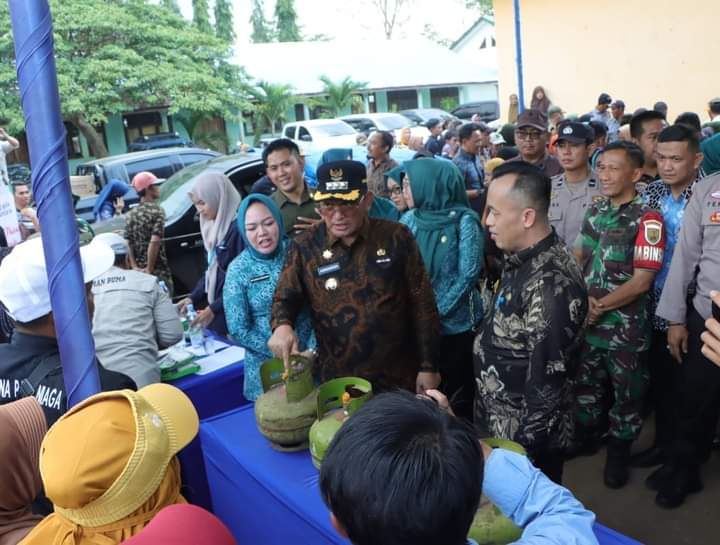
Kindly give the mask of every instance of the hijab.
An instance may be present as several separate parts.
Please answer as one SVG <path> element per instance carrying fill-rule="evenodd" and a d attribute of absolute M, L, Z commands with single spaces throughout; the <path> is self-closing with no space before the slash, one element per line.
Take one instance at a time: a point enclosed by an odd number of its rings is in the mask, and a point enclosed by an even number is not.
<path fill-rule="evenodd" d="M 41 491 L 41 480 L 39 468 L 39 459 L 42 440 L 47 430 L 46 420 L 42 409 L 35 397 L 28 397 L 0 406 L 0 545 L 17 545 L 42 518 L 31 513 L 31 503 Z"/>
<path fill-rule="evenodd" d="M 403 181 L 405 174 L 405 170 L 403 165 L 398 165 L 388 170 L 383 173 L 384 187 L 387 192 L 388 190 L 388 179 L 392 179 L 402 188 Z"/>
<path fill-rule="evenodd" d="M 533 91 L 532 99 L 530 108 L 539 110 L 546 115 L 551 104 L 546 92 L 542 86 L 537 86 Z M 539 91 L 543 93 L 543 99 L 537 99 L 536 95 Z"/>
<path fill-rule="evenodd" d="M 720 170 L 720 133 L 712 137 L 703 141 L 701 144 L 701 150 L 704 155 L 704 158 L 702 164 L 702 168 L 706 175 L 714 174 Z"/>
<path fill-rule="evenodd" d="M 116 482 L 123 482 L 130 466 L 148 453 L 136 450 L 136 440 L 142 437 L 138 435 L 136 419 L 130 404 L 126 399 L 106 399 L 83 408 L 67 419 L 61 419 L 55 424 L 43 443 L 40 465 L 46 495 L 54 504 L 56 511 L 42 520 L 24 540 L 22 545 L 115 545 L 140 532 L 161 509 L 169 505 L 186 502 L 180 493 L 180 469 L 177 458 L 173 457 L 167 466 L 156 469 L 164 475 L 154 493 L 138 506 L 137 487 L 131 482 L 125 482 L 122 489 L 112 499 L 101 503 L 104 507 L 93 507 Z M 80 513 L 88 520 L 101 517 L 113 521 L 99 526 L 70 519 L 69 513 Z M 112 514 L 121 507 L 127 514 L 113 519 Z"/>
<path fill-rule="evenodd" d="M 508 124 L 516 124 L 519 113 L 519 102 L 514 102 L 510 101 L 508 113 Z"/>
<path fill-rule="evenodd" d="M 218 264 L 215 258 L 216 248 L 223 240 L 236 217 L 241 198 L 239 194 L 227 176 L 218 172 L 209 171 L 199 175 L 193 185 L 191 193 L 196 199 L 204 201 L 207 207 L 217 212 L 214 220 L 205 219 L 201 214 L 200 219 L 200 227 L 204 245 L 208 255 L 208 268 L 205 278 L 205 288 L 209 304 L 215 300 L 215 289 L 217 281 Z"/>
<path fill-rule="evenodd" d="M 408 176 L 415 207 L 414 212 L 417 227 L 416 240 L 427 271 L 434 286 L 440 276 L 449 251 L 459 240 L 459 224 L 462 217 L 468 214 L 479 223 L 479 217 L 469 206 L 464 180 L 458 168 L 450 161 L 435 159 L 422 159 L 405 162 L 403 166 Z"/>
<path fill-rule="evenodd" d="M 266 260 L 273 259 L 282 250 L 285 233 L 284 223 L 279 209 L 273 200 L 266 196 L 261 194 L 250 194 L 242 201 L 237 216 L 237 226 L 245 244 L 245 250 L 249 251 L 252 256 L 258 259 Z M 249 241 L 246 233 L 245 220 L 248 208 L 255 202 L 259 202 L 265 205 L 268 209 L 278 225 L 280 238 L 276 247 L 270 254 L 264 254 L 256 250 Z"/>
<path fill-rule="evenodd" d="M 113 202 L 119 197 L 123 197 L 129 190 L 128 184 L 118 179 L 113 179 L 104 187 L 96 199 L 92 212 L 96 221 L 106 218 L 101 217 L 101 213 L 109 204 L 110 214 L 111 218 L 113 214 Z"/>

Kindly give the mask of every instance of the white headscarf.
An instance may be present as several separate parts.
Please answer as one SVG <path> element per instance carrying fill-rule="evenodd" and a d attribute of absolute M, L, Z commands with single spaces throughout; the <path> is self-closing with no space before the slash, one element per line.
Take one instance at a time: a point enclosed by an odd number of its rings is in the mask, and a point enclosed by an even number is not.
<path fill-rule="evenodd" d="M 215 248 L 225 237 L 231 225 L 236 219 L 237 211 L 241 201 L 241 197 L 228 177 L 218 172 L 206 172 L 197 177 L 190 194 L 197 200 L 202 200 L 208 208 L 217 212 L 214 220 L 208 220 L 200 215 L 200 227 L 204 245 L 208 255 L 208 268 L 205 278 L 205 285 L 208 302 L 212 303 L 214 299 L 214 294 L 217 278 L 217 259 L 215 259 Z"/>

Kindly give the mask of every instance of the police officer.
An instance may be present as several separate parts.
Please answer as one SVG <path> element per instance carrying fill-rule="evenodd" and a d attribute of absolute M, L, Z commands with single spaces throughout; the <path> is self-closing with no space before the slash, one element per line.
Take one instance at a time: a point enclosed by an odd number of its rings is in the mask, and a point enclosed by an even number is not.
<path fill-rule="evenodd" d="M 593 131 L 586 125 L 578 122 L 564 121 L 558 126 L 557 157 L 564 169 L 563 173 L 552 178 L 551 200 L 549 219 L 559 236 L 568 246 L 572 247 L 580 231 L 587 207 L 603 198 L 589 163 L 589 158 L 592 151 Z"/>
<path fill-rule="evenodd" d="M 700 336 L 704 329 L 704 321 L 711 317 L 711 304 L 710 291 L 717 288 L 720 275 L 720 173 L 705 178 L 696 186 L 685 210 L 682 227 L 662 294 L 657 309 L 657 315 L 670 322 L 667 338 L 670 351 L 678 363 L 675 394 L 672 398 L 676 408 L 676 428 L 671 448 L 670 463 L 661 468 L 656 504 L 672 509 L 682 504 L 688 494 L 702 489 L 699 467 L 709 454 L 720 407 L 720 369 L 703 355 Z M 696 283 L 696 291 L 690 306 L 685 302 L 688 287 L 694 279 Z"/>
<path fill-rule="evenodd" d="M 589 295 L 588 323 L 577 380 L 578 422 L 578 435 L 589 444 L 589 452 L 595 447 L 608 396 L 612 401 L 608 416 L 610 423 L 604 482 L 609 488 L 619 488 L 625 485 L 629 477 L 630 445 L 638 437 L 642 424 L 641 412 L 648 383 L 648 373 L 640 354 L 649 348 L 650 326 L 647 310 L 647 293 L 652 286 L 656 273 L 662 266 L 665 241 L 662 215 L 647 208 L 635 189 L 635 184 L 643 174 L 643 151 L 634 143 L 616 142 L 607 146 L 599 157 L 597 170 L 605 198 L 591 206 L 587 212 L 575 250 L 584 273 Z"/>
<path fill-rule="evenodd" d="M 174 345 L 183 338 L 183 329 L 177 312 L 169 296 L 155 276 L 132 270 L 130 264 L 128 243 L 116 233 L 103 233 L 95 237 L 93 244 L 105 243 L 114 251 L 115 261 L 111 268 L 92 282 L 95 307 L 93 322 L 93 334 L 98 358 L 107 369 L 124 373 L 134 380 L 138 388 L 160 381 L 160 371 L 157 364 L 158 350 Z"/>
<path fill-rule="evenodd" d="M 414 391 L 436 388 L 441 381 L 436 367 L 440 327 L 439 317 L 432 287 L 418 248 L 409 230 L 398 223 L 367 217 L 374 195 L 367 191 L 365 166 L 357 161 L 334 161 L 322 165 L 318 170 L 318 187 L 314 195 L 323 222 L 292 241 L 274 296 L 271 321 L 273 334 L 268 343 L 272 352 L 286 360 L 290 353 L 297 351 L 298 344 L 294 329 L 298 317 L 305 304 L 310 307 L 312 325 L 317 337 L 319 371 L 323 381 L 345 376 L 358 376 L 370 380 L 376 390 L 402 388 Z"/>
<path fill-rule="evenodd" d="M 35 396 L 42 407 L 49 427 L 67 410 L 67 399 L 48 287 L 47 275 L 41 238 L 35 238 L 16 246 L 10 255 L 5 258 L 0 266 L 0 300 L 17 324 L 10 343 L 0 345 L 0 405 L 30 395 Z M 104 244 L 91 244 L 80 248 L 89 313 L 93 314 L 93 299 L 90 287 L 92 281 L 106 271 L 113 263 L 113 252 Z M 101 364 L 97 366 L 102 390 L 135 389 L 135 383 L 125 375 L 107 370 Z"/>

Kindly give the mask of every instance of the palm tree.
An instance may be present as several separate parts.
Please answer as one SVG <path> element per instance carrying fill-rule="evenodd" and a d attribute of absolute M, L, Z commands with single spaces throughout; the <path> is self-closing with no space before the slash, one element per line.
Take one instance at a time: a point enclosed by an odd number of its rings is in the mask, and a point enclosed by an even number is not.
<path fill-rule="evenodd" d="M 205 147 L 225 153 L 228 149 L 228 140 L 225 132 L 207 129 L 206 124 L 217 116 L 207 112 L 181 111 L 174 116 L 185 128 L 192 141 L 197 145 L 201 147 Z"/>
<path fill-rule="evenodd" d="M 352 80 L 349 76 L 338 82 L 334 82 L 327 76 L 323 75 L 319 79 L 324 84 L 323 95 L 322 97 L 313 101 L 313 105 L 325 111 L 331 117 L 337 117 L 344 110 L 348 108 L 352 105 L 354 97 L 356 97 L 357 93 L 367 86 L 367 82 L 360 82 Z"/>
<path fill-rule="evenodd" d="M 264 81 L 259 81 L 255 87 L 249 90 L 250 95 L 255 103 L 254 108 L 255 134 L 257 139 L 263 131 L 267 129 L 274 137 L 276 132 L 276 126 L 287 119 L 287 112 L 293 104 L 292 86 L 285 84 L 274 84 Z"/>

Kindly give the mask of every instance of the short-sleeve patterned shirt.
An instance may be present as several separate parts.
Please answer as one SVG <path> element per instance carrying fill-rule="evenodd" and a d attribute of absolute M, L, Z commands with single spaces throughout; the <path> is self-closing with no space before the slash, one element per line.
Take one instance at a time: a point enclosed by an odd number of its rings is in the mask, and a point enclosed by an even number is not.
<path fill-rule="evenodd" d="M 664 226 L 660 214 L 645 207 L 641 196 L 636 194 L 633 200 L 614 208 L 608 198 L 593 204 L 586 214 L 581 232 L 576 243 L 582 253 L 582 268 L 590 296 L 600 299 L 621 286 L 632 278 L 635 268 L 657 271 L 662 267 L 665 241 Z M 642 351 L 647 350 L 649 343 L 648 296 L 644 294 L 625 306 L 604 313 L 597 323 L 587 328 L 585 339 L 587 343 L 598 348 L 617 350 Z"/>
<path fill-rule="evenodd" d="M 143 202 L 128 213 L 126 223 L 126 237 L 136 263 L 140 268 L 145 268 L 147 264 L 148 247 L 152 236 L 157 235 L 162 239 L 164 235 L 165 215 L 164 210 L 157 204 L 153 202 Z M 171 274 L 166 255 L 164 242 L 161 242 L 159 254 L 156 261 L 153 274 L 165 282 L 172 294 L 173 287 Z"/>

